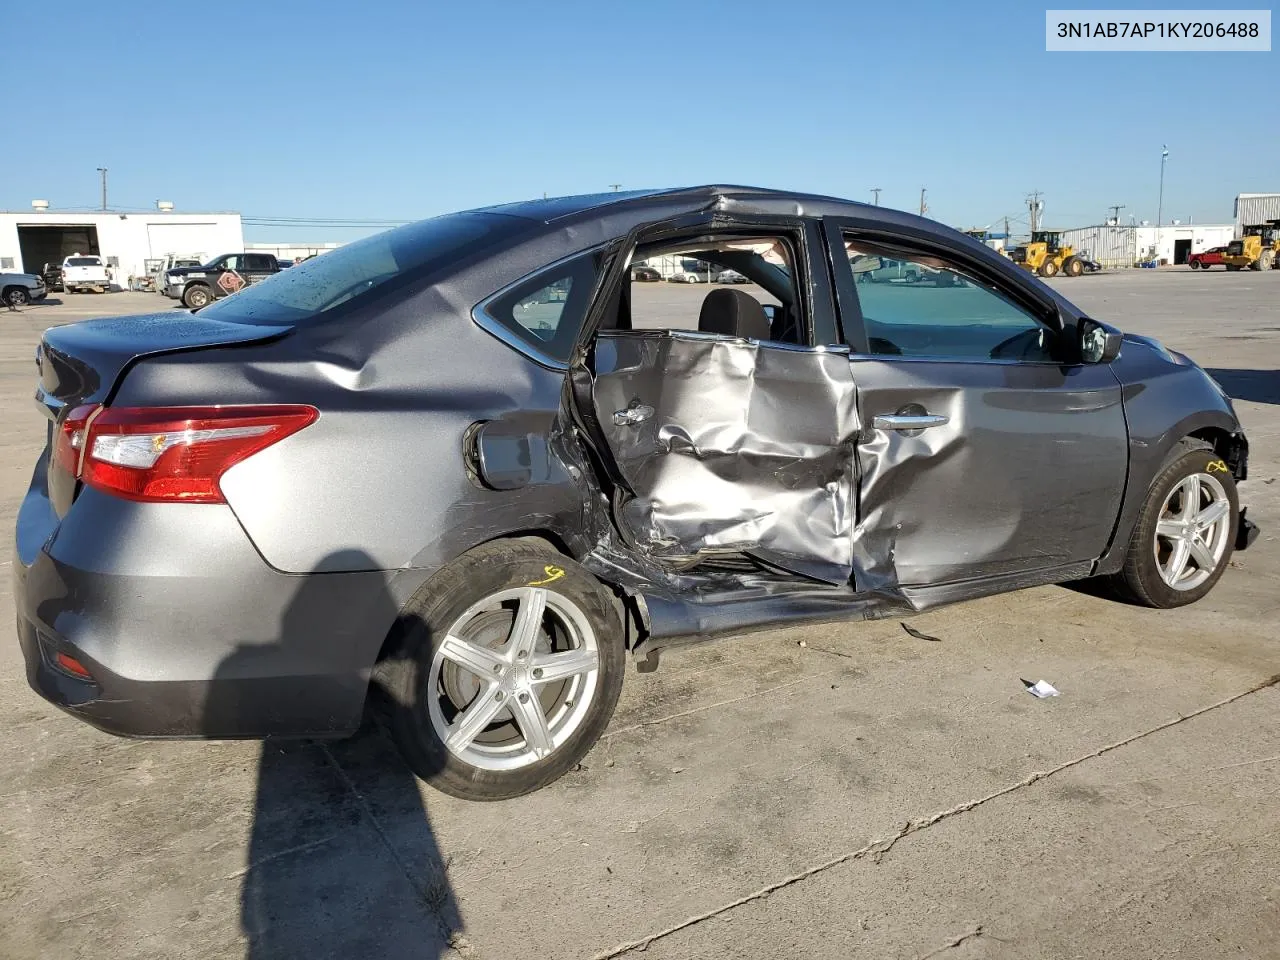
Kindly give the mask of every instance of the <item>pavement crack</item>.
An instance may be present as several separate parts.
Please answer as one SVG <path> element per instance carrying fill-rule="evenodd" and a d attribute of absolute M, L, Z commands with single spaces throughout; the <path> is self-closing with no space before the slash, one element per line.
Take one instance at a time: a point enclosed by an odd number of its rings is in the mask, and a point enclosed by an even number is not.
<path fill-rule="evenodd" d="M 922 819 L 908 821 L 896 831 L 853 850 L 776 881 L 722 905 L 689 917 L 641 939 L 623 942 L 595 956 L 591 960 L 609 960 L 637 950 L 644 950 L 655 942 L 821 874 L 841 865 L 869 857 L 878 863 L 901 840 L 1002 797 L 1012 794 L 1067 770 L 1264 690 L 1280 685 L 1280 674 L 1276 674 L 1246 690 L 1075 758 L 1047 770 L 1034 772 L 1017 782 L 987 795 L 942 810 Z M 947 949 L 956 944 L 950 944 L 940 949 Z M 975 935 L 971 932 L 962 939 Z"/>
<path fill-rule="evenodd" d="M 955 938 L 927 953 L 919 956 L 916 960 L 928 960 L 961 945 L 969 940 L 982 936 L 984 932 L 983 926 L 979 924 L 969 931 Z"/>

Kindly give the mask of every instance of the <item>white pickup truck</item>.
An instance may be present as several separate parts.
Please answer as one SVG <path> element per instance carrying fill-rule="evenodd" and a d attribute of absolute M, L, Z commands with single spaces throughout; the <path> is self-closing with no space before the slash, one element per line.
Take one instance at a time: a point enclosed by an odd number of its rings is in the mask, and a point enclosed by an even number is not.
<path fill-rule="evenodd" d="M 100 293 L 110 290 L 111 280 L 108 271 L 101 258 L 93 255 L 81 255 L 77 253 L 66 258 L 63 262 L 62 283 L 67 294 L 90 290 Z"/>

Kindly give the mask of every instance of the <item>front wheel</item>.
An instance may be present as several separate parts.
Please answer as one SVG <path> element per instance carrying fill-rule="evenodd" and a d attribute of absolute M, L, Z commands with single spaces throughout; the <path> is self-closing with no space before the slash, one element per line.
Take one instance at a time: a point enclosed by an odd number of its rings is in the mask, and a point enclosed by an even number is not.
<path fill-rule="evenodd" d="M 1205 596 L 1222 576 L 1232 555 L 1239 514 L 1238 495 L 1229 466 L 1213 451 L 1185 441 L 1151 487 L 1130 540 L 1123 569 L 1116 577 L 1116 585 L 1134 601 L 1150 607 L 1169 608 L 1189 604 Z"/>
<path fill-rule="evenodd" d="M 196 310 L 208 305 L 212 299 L 212 295 L 208 288 L 201 285 L 197 285 L 188 288 L 183 294 L 182 299 L 182 303 L 190 309 Z"/>
<path fill-rule="evenodd" d="M 625 664 L 622 625 L 608 593 L 587 571 L 535 539 L 496 541 L 476 548 L 439 572 L 407 607 L 392 656 L 379 667 L 392 710 L 391 729 L 402 754 L 417 775 L 436 788 L 459 798 L 488 801 L 520 796 L 545 786 L 572 769 L 597 741 L 610 720 L 620 692 Z"/>
<path fill-rule="evenodd" d="M 1045 278 L 1050 278 L 1056 275 L 1059 269 L 1057 262 L 1051 259 L 1046 259 L 1040 268 L 1040 275 Z"/>
<path fill-rule="evenodd" d="M 1201 262 L 1192 260 L 1189 265 L 1192 270 L 1197 270 L 1201 269 Z"/>
<path fill-rule="evenodd" d="M 28 292 L 25 288 L 16 286 L 7 288 L 3 291 L 3 298 L 5 303 L 11 307 L 20 307 L 29 303 L 31 298 Z"/>

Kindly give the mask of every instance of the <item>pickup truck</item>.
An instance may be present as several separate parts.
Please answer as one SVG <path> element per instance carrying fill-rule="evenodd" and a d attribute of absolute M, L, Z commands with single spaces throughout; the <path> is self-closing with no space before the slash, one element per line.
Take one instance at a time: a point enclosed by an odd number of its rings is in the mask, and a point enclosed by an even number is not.
<path fill-rule="evenodd" d="M 1193 269 L 1208 269 L 1212 266 L 1225 266 L 1224 255 L 1227 251 L 1227 247 L 1219 246 L 1200 253 L 1193 253 L 1188 256 L 1188 265 Z"/>
<path fill-rule="evenodd" d="M 163 289 L 165 296 L 179 300 L 190 309 L 198 309 L 217 299 L 224 297 L 242 288 L 280 272 L 281 268 L 275 256 L 261 253 L 236 253 L 221 255 L 203 265 L 191 267 L 176 267 L 165 271 Z"/>
<path fill-rule="evenodd" d="M 110 289 L 111 281 L 108 271 L 101 258 L 95 255 L 81 255 L 76 253 L 64 259 L 62 267 L 62 282 L 65 292 L 69 294 L 84 291 L 103 293 Z"/>

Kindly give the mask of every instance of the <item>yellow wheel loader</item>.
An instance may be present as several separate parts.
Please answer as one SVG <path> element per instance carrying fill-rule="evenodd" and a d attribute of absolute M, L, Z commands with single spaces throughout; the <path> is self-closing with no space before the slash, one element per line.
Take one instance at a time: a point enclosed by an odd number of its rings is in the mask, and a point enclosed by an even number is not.
<path fill-rule="evenodd" d="M 1085 270 L 1084 264 L 1075 254 L 1074 247 L 1060 245 L 1060 233 L 1056 231 L 1034 231 L 1030 243 L 1013 248 L 1012 260 L 1042 277 L 1052 277 L 1060 273 L 1072 277 L 1080 276 Z"/>
<path fill-rule="evenodd" d="M 1256 229 L 1258 233 L 1251 233 L 1229 243 L 1223 258 L 1227 271 L 1238 271 L 1246 268 L 1257 271 L 1270 269 L 1280 265 L 1280 226 L 1269 224 L 1263 227 L 1245 229 Z"/>

